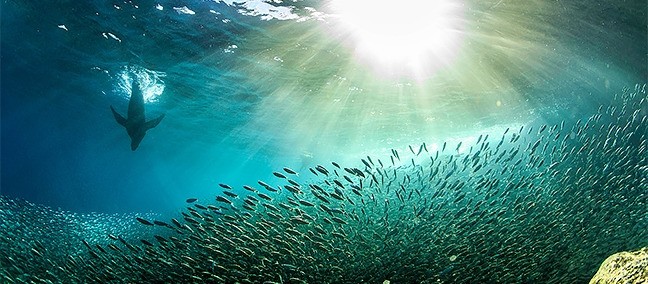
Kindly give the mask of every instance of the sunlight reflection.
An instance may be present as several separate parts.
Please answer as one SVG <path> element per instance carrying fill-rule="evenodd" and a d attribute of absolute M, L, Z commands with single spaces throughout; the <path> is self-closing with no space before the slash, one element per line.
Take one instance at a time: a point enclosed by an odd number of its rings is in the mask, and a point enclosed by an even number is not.
<path fill-rule="evenodd" d="M 464 26 L 464 4 L 457 0 L 435 0 L 431 1 L 421 0 L 390 1 L 386 0 L 333 0 L 330 4 L 330 8 L 339 22 L 335 29 L 342 34 L 348 34 L 350 44 L 354 47 L 356 58 L 372 67 L 373 71 L 383 76 L 398 77 L 405 75 L 418 80 L 423 80 L 445 65 L 449 65 L 455 58 L 461 45 Z"/>

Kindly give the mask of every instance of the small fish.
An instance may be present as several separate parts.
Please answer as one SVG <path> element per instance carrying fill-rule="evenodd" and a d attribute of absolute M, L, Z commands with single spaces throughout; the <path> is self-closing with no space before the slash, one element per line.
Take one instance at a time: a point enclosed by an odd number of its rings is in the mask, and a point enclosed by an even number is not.
<path fill-rule="evenodd" d="M 223 202 L 223 203 L 232 204 L 232 202 L 224 197 L 223 197 L 219 195 L 217 196 L 216 197 L 216 201 Z"/>
<path fill-rule="evenodd" d="M 273 172 L 273 175 L 279 178 L 286 179 L 286 176 L 278 172 Z"/>
<path fill-rule="evenodd" d="M 108 244 L 108 247 L 112 250 L 118 252 L 122 252 L 122 250 L 120 248 L 113 244 Z"/>
<path fill-rule="evenodd" d="M 249 205 L 250 206 L 256 206 L 256 203 L 250 199 L 248 198 L 251 196 L 248 196 L 245 200 L 244 198 L 244 203 Z"/>
<path fill-rule="evenodd" d="M 154 224 L 142 218 L 138 217 L 136 217 L 136 220 L 140 222 L 142 224 L 150 226 L 153 226 Z"/>
<path fill-rule="evenodd" d="M 188 198 L 187 200 L 186 198 L 186 203 L 192 203 L 198 200 L 197 198 Z"/>
<path fill-rule="evenodd" d="M 297 188 L 300 188 L 301 186 L 300 184 L 293 180 L 289 179 L 286 180 L 289 182 L 289 183 Z"/>
<path fill-rule="evenodd" d="M 265 194 L 258 192 L 257 191 L 257 195 L 262 198 L 269 201 L 273 199 L 272 198 Z"/>
<path fill-rule="evenodd" d="M 200 222 L 199 222 L 193 218 L 186 216 L 182 218 L 184 219 L 184 220 L 190 223 L 195 224 L 200 224 Z"/>
<path fill-rule="evenodd" d="M 271 192 L 277 192 L 278 190 L 278 189 L 273 187 L 267 186 L 269 187 L 265 187 L 265 189 Z"/>
<path fill-rule="evenodd" d="M 318 194 L 317 194 L 313 191 L 312 190 L 313 195 L 320 200 L 328 204 L 330 204 L 330 201 L 328 200 L 324 197 Z"/>
<path fill-rule="evenodd" d="M 344 201 L 344 199 L 341 195 L 336 192 L 334 193 L 330 193 L 330 196 L 338 200 L 343 201 Z"/>
<path fill-rule="evenodd" d="M 328 176 L 329 172 L 322 166 L 321 165 L 317 165 L 316 168 L 317 171 L 327 176 Z"/>
<path fill-rule="evenodd" d="M 288 198 L 287 202 L 293 206 L 297 207 L 298 205 L 299 207 L 299 203 L 293 199 L 292 198 Z"/>
<path fill-rule="evenodd" d="M 163 237 L 158 235 L 154 235 L 154 237 L 158 242 L 162 244 L 168 242 L 168 240 L 167 240 Z"/>
<path fill-rule="evenodd" d="M 177 220 L 174 218 L 170 219 L 173 221 L 171 222 L 175 224 L 173 225 L 175 225 L 179 228 L 183 228 L 182 224 Z"/>
<path fill-rule="evenodd" d="M 243 188 L 247 190 L 252 192 L 256 192 L 257 190 L 252 187 L 247 185 L 243 185 Z"/>
<path fill-rule="evenodd" d="M 538 134 L 540 134 L 546 129 L 547 125 L 545 124 L 543 124 L 540 128 L 538 132 Z"/>
<path fill-rule="evenodd" d="M 301 191 L 297 188 L 293 186 L 289 185 L 285 185 L 284 188 L 285 188 L 289 191 L 295 194 L 301 193 L 299 192 Z"/>
<path fill-rule="evenodd" d="M 298 223 L 296 224 L 301 224 L 305 225 L 311 223 L 307 221 L 302 218 L 295 216 L 296 217 L 292 217 L 289 219 L 293 222 Z M 286 229 L 289 230 L 291 229 Z M 297 233 L 299 234 L 298 231 Z"/>
<path fill-rule="evenodd" d="M 293 170 L 287 167 L 284 167 L 283 169 L 286 173 L 290 174 L 295 175 L 298 173 Z"/>
<path fill-rule="evenodd" d="M 337 223 L 342 224 L 348 224 L 347 222 L 343 220 L 338 217 L 333 216 L 332 218 L 331 216 L 331 220 Z"/>
<path fill-rule="evenodd" d="M 416 217 L 420 217 L 424 212 L 427 208 L 424 206 L 419 210 L 418 211 L 416 214 Z"/>
<path fill-rule="evenodd" d="M 282 216 L 269 211 L 265 213 L 267 214 L 267 215 L 275 219 L 280 220 L 282 219 Z"/>
<path fill-rule="evenodd" d="M 553 169 L 561 163 L 559 162 L 555 162 L 551 164 L 550 164 L 548 168 L 549 170 Z M 607 165 L 606 166 L 607 168 Z"/>
<path fill-rule="evenodd" d="M 305 206 L 312 207 L 316 206 L 312 203 L 305 200 L 300 199 L 299 202 L 301 204 Z"/>
<path fill-rule="evenodd" d="M 282 211 L 276 207 L 275 206 L 270 204 L 264 203 L 263 206 L 268 209 L 271 210 L 275 211 L 275 212 L 279 213 Z"/>
<path fill-rule="evenodd" d="M 280 205 L 278 206 L 286 210 L 290 210 L 294 209 L 290 206 L 282 202 L 281 202 L 277 204 Z M 278 208 L 276 211 L 279 212 Z"/>
<path fill-rule="evenodd" d="M 99 259 L 100 258 L 99 255 L 97 255 L 94 251 L 90 250 L 89 253 L 92 257 Z"/>
<path fill-rule="evenodd" d="M 371 166 L 366 160 L 362 159 L 361 158 L 362 163 L 368 168 L 370 169 L 372 168 Z"/>
<path fill-rule="evenodd" d="M 270 186 L 270 185 L 260 180 L 258 180 L 258 184 L 265 188 L 271 187 Z"/>
<path fill-rule="evenodd" d="M 219 186 L 225 189 L 231 190 L 232 188 L 232 187 L 226 184 L 220 183 L 219 182 Z"/>
<path fill-rule="evenodd" d="M 155 225 L 167 227 L 171 227 L 170 225 L 164 222 L 156 220 L 155 219 L 153 223 L 155 224 Z M 112 239 L 117 240 L 116 236 L 115 238 Z M 111 236 L 110 234 L 109 237 Z"/>
<path fill-rule="evenodd" d="M 31 248 L 31 252 L 33 253 L 39 257 L 43 257 L 43 254 L 39 251 L 34 248 Z"/>

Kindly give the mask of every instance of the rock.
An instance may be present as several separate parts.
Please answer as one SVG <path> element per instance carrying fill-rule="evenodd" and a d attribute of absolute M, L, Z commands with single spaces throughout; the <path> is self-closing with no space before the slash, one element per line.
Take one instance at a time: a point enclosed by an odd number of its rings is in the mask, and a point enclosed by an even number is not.
<path fill-rule="evenodd" d="M 589 284 L 626 283 L 631 284 L 644 283 L 648 283 L 648 247 L 645 247 L 637 251 L 631 252 L 620 252 L 612 255 L 603 262 L 598 271 L 591 280 Z"/>

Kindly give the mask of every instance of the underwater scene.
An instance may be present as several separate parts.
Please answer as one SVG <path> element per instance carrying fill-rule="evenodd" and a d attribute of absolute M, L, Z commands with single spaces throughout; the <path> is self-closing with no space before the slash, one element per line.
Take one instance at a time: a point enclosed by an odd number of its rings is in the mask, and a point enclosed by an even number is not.
<path fill-rule="evenodd" d="M 590 283 L 648 283 L 648 5 L 646 1 L 374 0 L 258 0 L 60 1 L 5 0 L 1 4 L 0 113 L 0 283 Z M 632 276 L 616 276 L 603 280 L 591 280 L 608 256 L 625 251 L 641 251 L 646 255 Z"/>

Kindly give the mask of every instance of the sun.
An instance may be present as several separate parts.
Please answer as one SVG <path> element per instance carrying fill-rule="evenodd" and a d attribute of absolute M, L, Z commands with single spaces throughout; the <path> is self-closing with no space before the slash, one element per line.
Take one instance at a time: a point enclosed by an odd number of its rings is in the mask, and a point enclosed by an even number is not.
<path fill-rule="evenodd" d="M 456 56 L 461 45 L 464 25 L 464 4 L 457 0 L 403 0 L 397 1 L 375 0 L 332 0 L 329 4 L 335 20 L 337 32 L 344 35 L 345 40 L 354 50 L 356 58 L 368 65 L 379 74 L 393 76 L 400 76 L 405 75 L 419 79 L 424 79 L 435 73 L 438 69 L 451 63 Z"/>

